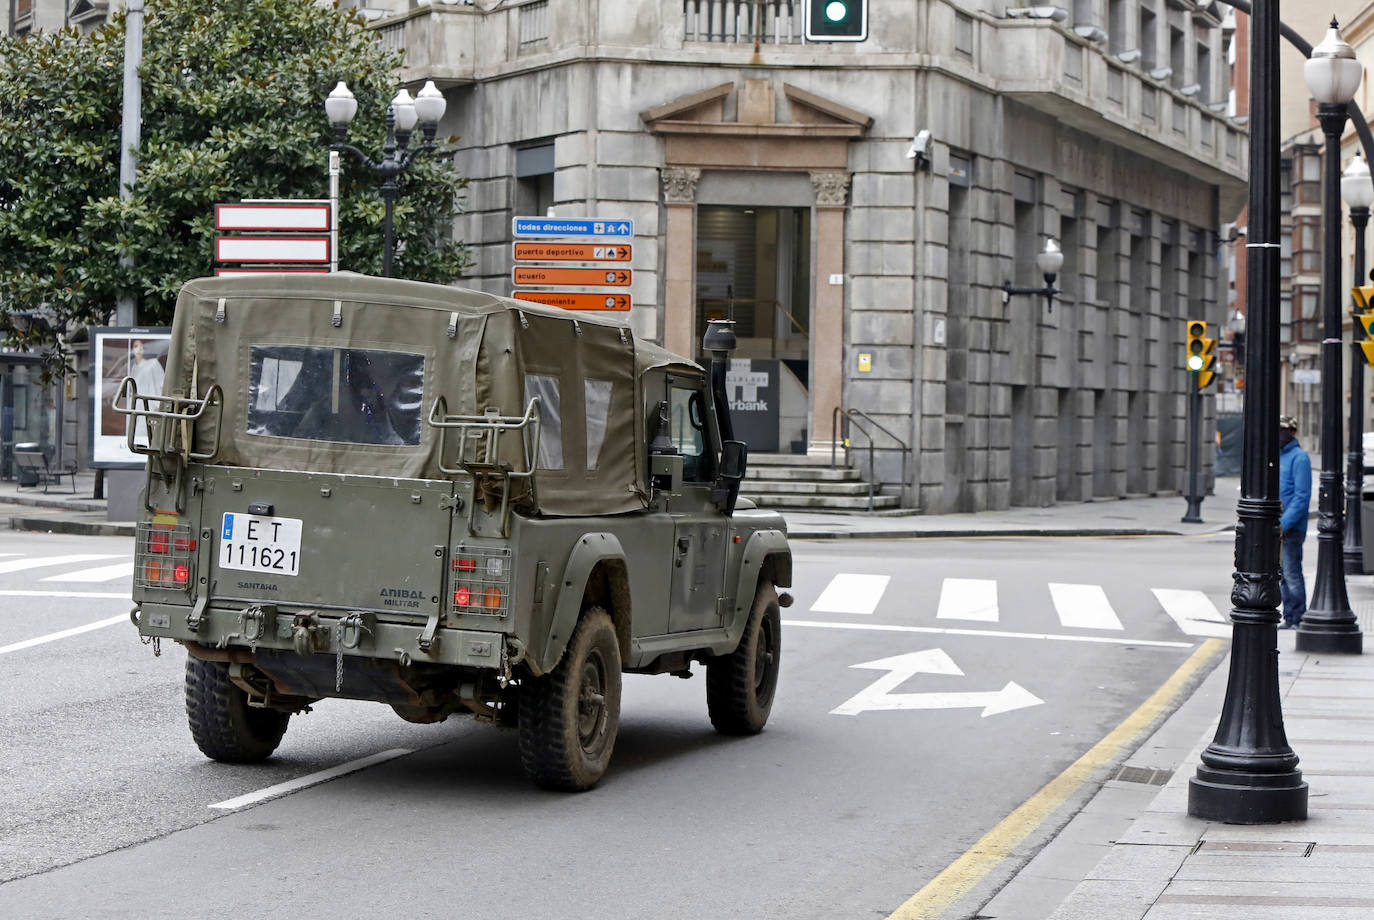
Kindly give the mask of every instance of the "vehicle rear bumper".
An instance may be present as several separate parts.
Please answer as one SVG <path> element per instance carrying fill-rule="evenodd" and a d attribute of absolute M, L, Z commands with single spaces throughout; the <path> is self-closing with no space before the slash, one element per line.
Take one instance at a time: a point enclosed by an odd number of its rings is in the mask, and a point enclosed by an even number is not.
<path fill-rule="evenodd" d="M 143 602 L 134 615 L 141 636 L 172 640 L 221 649 L 236 647 L 337 655 L 341 648 L 344 656 L 393 661 L 406 665 L 423 663 L 505 671 L 509 655 L 504 632 L 438 627 L 424 648 L 426 624 L 423 619 L 411 624 L 379 622 L 374 614 L 362 613 L 357 621 L 348 623 L 349 611 L 278 610 L 270 606 L 227 608 L 208 607 L 201 615 L 198 629 L 190 626 L 191 607 Z"/>

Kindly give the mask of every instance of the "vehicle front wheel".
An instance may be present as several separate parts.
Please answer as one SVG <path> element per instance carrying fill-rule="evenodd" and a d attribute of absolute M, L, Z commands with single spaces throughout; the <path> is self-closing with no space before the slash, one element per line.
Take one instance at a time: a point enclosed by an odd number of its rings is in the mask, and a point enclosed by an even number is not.
<path fill-rule="evenodd" d="M 205 661 L 188 655 L 185 676 L 185 701 L 189 726 L 195 743 L 206 756 L 219 761 L 233 763 L 255 763 L 267 759 L 278 746 L 288 725 L 290 714 L 276 710 L 250 707 L 247 693 L 229 679 L 227 662 Z"/>
<path fill-rule="evenodd" d="M 717 732 L 728 735 L 747 735 L 761 732 L 770 714 L 778 679 L 781 647 L 781 623 L 779 602 L 775 587 L 766 581 L 758 586 L 748 623 L 735 652 L 708 660 L 706 676 L 708 713 Z"/>
<path fill-rule="evenodd" d="M 621 662 L 617 638 L 611 618 L 602 608 L 588 608 L 577 625 L 562 660 L 550 674 L 523 682 L 517 713 L 522 766 L 529 777 L 541 787 L 566 791 L 583 791 L 597 784 L 608 767 L 618 729 L 621 689 Z"/>

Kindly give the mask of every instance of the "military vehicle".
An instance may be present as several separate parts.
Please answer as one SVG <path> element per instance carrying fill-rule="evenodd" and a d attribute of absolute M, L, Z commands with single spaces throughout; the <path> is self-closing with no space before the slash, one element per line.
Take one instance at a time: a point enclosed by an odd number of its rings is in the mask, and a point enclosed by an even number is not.
<path fill-rule="evenodd" d="M 780 606 L 790 605 L 791 557 L 782 518 L 737 499 L 747 448 L 732 437 L 723 376 L 734 333 L 718 322 L 707 331 L 710 372 L 610 321 L 458 288 L 342 273 L 202 279 L 185 284 L 177 303 L 163 394 L 141 393 L 125 378 L 114 407 L 128 417 L 128 445 L 148 458 L 136 534 L 133 620 L 145 642 L 175 641 L 186 648 L 185 699 L 191 734 L 208 758 L 238 763 L 263 761 L 277 748 L 291 716 L 328 697 L 388 703 L 403 719 L 427 724 L 461 711 L 517 728 L 521 763 L 536 784 L 569 791 L 591 788 L 607 770 L 618 728 L 622 672 L 690 676 L 693 664 L 704 664 L 708 717 L 722 734 L 757 734 L 770 714 L 780 667 Z"/>

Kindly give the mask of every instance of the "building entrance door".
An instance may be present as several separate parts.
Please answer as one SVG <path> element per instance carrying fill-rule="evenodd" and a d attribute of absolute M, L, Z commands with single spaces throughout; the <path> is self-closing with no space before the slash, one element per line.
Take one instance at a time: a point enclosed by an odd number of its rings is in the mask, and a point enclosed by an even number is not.
<path fill-rule="evenodd" d="M 734 319 L 738 346 L 734 358 L 749 365 L 734 365 L 731 389 L 732 414 L 751 434 L 744 439 L 760 451 L 804 449 L 810 373 L 811 283 L 811 209 L 704 205 L 697 208 L 695 346 L 698 350 L 709 319 Z"/>

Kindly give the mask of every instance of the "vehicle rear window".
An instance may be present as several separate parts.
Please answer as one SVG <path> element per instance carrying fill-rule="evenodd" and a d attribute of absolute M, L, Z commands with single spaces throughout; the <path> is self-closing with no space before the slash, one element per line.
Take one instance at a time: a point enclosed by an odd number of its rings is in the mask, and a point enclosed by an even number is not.
<path fill-rule="evenodd" d="M 424 361 L 423 355 L 386 351 L 322 347 L 253 345 L 250 350 L 247 434 L 331 442 L 385 445 L 419 445 L 421 432 Z"/>

